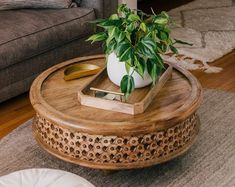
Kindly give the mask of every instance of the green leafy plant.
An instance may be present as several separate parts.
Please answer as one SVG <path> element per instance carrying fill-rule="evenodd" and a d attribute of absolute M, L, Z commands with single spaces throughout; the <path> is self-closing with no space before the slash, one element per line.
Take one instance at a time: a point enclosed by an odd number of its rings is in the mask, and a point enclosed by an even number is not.
<path fill-rule="evenodd" d="M 171 19 L 166 12 L 161 12 L 161 14 L 156 14 L 152 11 L 152 15 L 145 14 L 144 12 L 137 10 L 130 10 L 125 4 L 121 4 L 118 8 L 117 13 L 112 15 L 107 19 L 100 19 L 93 22 L 99 27 L 103 28 L 103 32 L 96 33 L 88 38 L 87 41 L 91 41 L 91 43 L 99 41 L 104 41 L 105 51 L 107 55 L 114 52 L 121 62 L 124 62 L 126 67 L 127 75 L 123 76 L 121 83 L 121 91 L 128 97 L 135 88 L 135 84 L 132 74 L 136 71 L 143 79 L 144 72 L 147 71 L 153 82 L 154 85 L 157 78 L 164 69 L 163 59 L 160 55 L 170 51 L 174 53 L 178 53 L 177 49 L 173 45 L 177 43 L 188 44 L 187 42 L 171 38 L 169 34 L 170 30 Z"/>

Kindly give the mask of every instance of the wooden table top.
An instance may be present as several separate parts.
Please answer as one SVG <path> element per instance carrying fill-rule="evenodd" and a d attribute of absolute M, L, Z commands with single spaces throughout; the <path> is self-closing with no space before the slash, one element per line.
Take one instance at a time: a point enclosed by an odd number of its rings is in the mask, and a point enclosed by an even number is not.
<path fill-rule="evenodd" d="M 177 66 L 173 65 L 174 68 L 172 78 L 164 87 L 143 114 L 139 114 L 135 116 L 126 114 L 99 109 L 83 106 L 79 102 L 77 96 L 78 91 L 89 81 L 94 77 L 92 76 L 70 81 L 65 81 L 63 78 L 63 72 L 66 66 L 76 63 L 84 63 L 95 64 L 103 67 L 105 64 L 105 60 L 103 55 L 96 56 L 83 57 L 70 60 L 54 66 L 41 74 L 34 82 L 30 91 L 30 99 L 35 111 L 48 120 L 69 128 L 92 134 L 97 134 L 99 133 L 105 135 L 113 134 L 117 135 L 134 134 L 150 132 L 156 130 L 160 130 L 182 121 L 194 113 L 200 105 L 202 98 L 202 90 L 200 85 L 196 78 L 189 72 Z"/>

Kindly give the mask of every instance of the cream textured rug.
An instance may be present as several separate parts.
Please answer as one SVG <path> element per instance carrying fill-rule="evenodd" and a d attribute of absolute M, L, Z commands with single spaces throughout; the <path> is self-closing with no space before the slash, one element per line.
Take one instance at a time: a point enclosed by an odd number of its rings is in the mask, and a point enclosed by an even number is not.
<path fill-rule="evenodd" d="M 179 53 L 183 55 L 178 58 L 165 56 L 165 59 L 172 62 L 177 63 L 186 68 L 190 70 L 201 69 L 208 73 L 215 73 L 221 71 L 221 69 L 208 65 L 208 62 L 212 62 L 230 52 L 235 49 L 235 0 L 196 0 L 187 4 L 174 9 L 169 12 L 169 14 L 174 20 L 176 25 L 172 32 L 172 36 L 175 38 L 190 42 L 194 44 L 192 47 L 179 45 Z"/>
<path fill-rule="evenodd" d="M 212 90 L 206 90 L 204 93 L 204 101 L 199 111 L 201 122 L 201 128 L 198 139 L 193 147 L 184 155 L 164 164 L 158 165 L 148 168 L 136 170 L 125 171 L 121 171 L 106 175 L 100 171 L 85 168 L 62 161 L 50 155 L 38 147 L 32 136 L 31 129 L 31 120 L 18 128 L 6 137 L 0 140 L 0 176 L 18 170 L 29 168 L 49 168 L 60 169 L 80 175 L 98 187 L 101 186 L 113 187 L 118 186 L 131 186 L 135 187 L 144 186 L 148 187 L 155 186 L 166 187 L 164 186 L 179 187 L 223 187 L 235 187 L 235 98 L 235 94 Z"/>

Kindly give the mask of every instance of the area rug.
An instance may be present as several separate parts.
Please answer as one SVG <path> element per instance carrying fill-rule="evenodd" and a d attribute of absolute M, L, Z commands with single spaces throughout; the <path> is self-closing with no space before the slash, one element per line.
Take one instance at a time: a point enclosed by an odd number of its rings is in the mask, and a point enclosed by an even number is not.
<path fill-rule="evenodd" d="M 169 11 L 169 15 L 171 16 L 175 23 L 172 32 L 172 37 L 193 43 L 193 46 L 186 46 L 178 45 L 179 49 L 179 56 L 165 56 L 165 59 L 174 63 L 177 63 L 182 66 L 190 70 L 200 69 L 208 73 L 214 73 L 219 72 L 223 69 L 207 64 L 225 55 L 235 49 L 235 0 L 196 0 L 194 1 Z"/>
<path fill-rule="evenodd" d="M 154 186 L 159 186 L 163 187 L 167 186 L 180 187 L 184 186 L 193 187 L 206 186 L 210 187 L 223 186 L 229 187 L 235 186 L 235 110 L 235 94 L 212 90 L 205 90 L 203 103 L 198 113 L 201 119 L 201 128 L 198 139 L 194 145 L 186 154 L 166 163 L 143 169 L 124 171 L 120 171 L 109 174 L 105 174 L 101 171 L 85 168 L 62 161 L 48 154 L 39 147 L 32 136 L 31 129 L 31 120 L 18 128 L 0 141 L 0 176 L 18 170 L 29 168 L 51 168 L 65 170 L 80 175 L 98 187 L 101 186 L 109 187 L 124 186 L 145 186 L 149 187 Z"/>

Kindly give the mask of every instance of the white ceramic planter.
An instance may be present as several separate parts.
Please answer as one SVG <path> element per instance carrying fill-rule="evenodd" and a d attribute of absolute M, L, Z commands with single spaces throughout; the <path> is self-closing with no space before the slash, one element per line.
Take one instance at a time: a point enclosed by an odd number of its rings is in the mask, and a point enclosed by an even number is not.
<path fill-rule="evenodd" d="M 115 53 L 111 53 L 108 57 L 107 62 L 107 71 L 109 78 L 112 82 L 118 86 L 120 86 L 121 81 L 123 76 L 127 74 L 124 62 L 120 62 Z M 152 82 L 151 78 L 147 72 L 146 70 L 144 74 L 144 79 L 136 72 L 134 72 L 132 76 L 133 76 L 135 84 L 135 88 L 141 88 L 146 86 L 152 83 Z M 129 70 L 132 71 L 132 68 Z"/>

